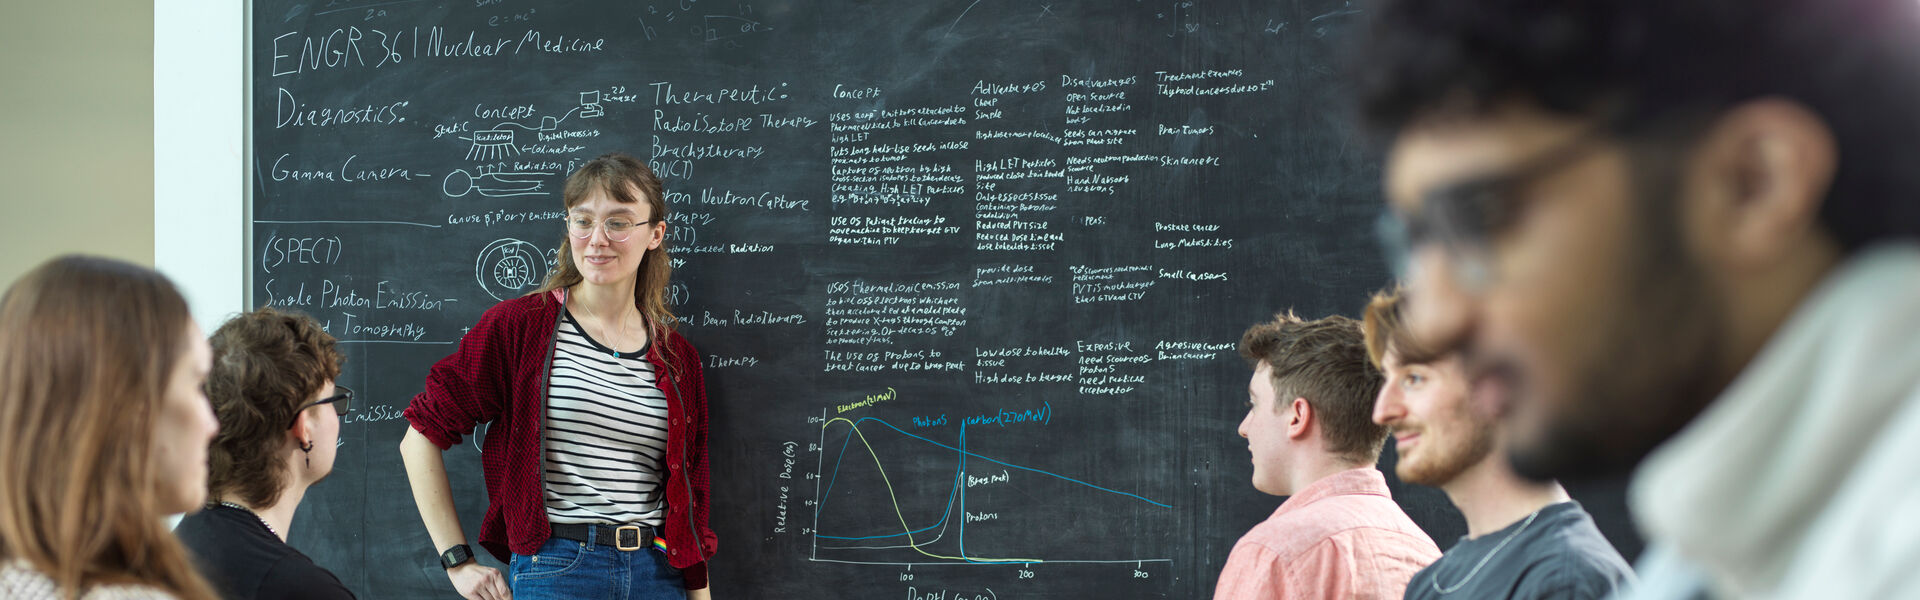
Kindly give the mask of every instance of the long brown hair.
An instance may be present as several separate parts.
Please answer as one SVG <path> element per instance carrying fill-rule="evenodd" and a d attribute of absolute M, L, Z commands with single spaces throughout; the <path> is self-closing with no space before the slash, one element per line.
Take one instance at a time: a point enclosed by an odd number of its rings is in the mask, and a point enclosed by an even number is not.
<path fill-rule="evenodd" d="M 586 163 L 568 177 L 563 190 L 563 210 L 571 210 L 596 193 L 604 193 L 621 204 L 646 203 L 653 218 L 664 224 L 670 213 L 665 201 L 662 181 L 645 163 L 630 155 L 615 152 L 602 155 Z M 663 352 L 669 351 L 662 339 L 664 332 L 677 326 L 678 320 L 667 305 L 666 296 L 672 271 L 668 251 L 669 240 L 663 240 L 659 246 L 647 251 L 643 256 L 634 290 L 635 302 L 647 324 L 649 338 L 660 344 Z M 563 231 L 556 266 L 542 286 L 529 294 L 543 294 L 579 283 L 584 279 L 573 262 L 568 234 Z"/>
<path fill-rule="evenodd" d="M 44 263 L 11 286 L 0 300 L 0 560 L 23 560 L 50 579 L 70 598 L 95 585 L 134 583 L 160 588 L 185 599 L 215 598 L 210 587 L 193 568 L 187 551 L 165 527 L 156 490 L 161 474 L 153 449 L 154 426 L 175 366 L 186 350 L 191 317 L 184 299 L 167 279 L 150 269 L 116 260 L 68 255 Z"/>

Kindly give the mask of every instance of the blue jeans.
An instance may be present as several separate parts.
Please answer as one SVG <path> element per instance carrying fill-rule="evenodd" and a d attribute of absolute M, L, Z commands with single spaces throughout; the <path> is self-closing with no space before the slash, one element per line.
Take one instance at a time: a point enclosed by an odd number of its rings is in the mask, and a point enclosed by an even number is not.
<path fill-rule="evenodd" d="M 533 555 L 513 554 L 509 564 L 509 586 L 515 600 L 576 599 L 642 600 L 671 599 L 682 600 L 687 596 L 680 571 L 669 564 L 666 556 L 649 544 L 641 550 L 622 551 L 610 546 L 552 537 Z"/>

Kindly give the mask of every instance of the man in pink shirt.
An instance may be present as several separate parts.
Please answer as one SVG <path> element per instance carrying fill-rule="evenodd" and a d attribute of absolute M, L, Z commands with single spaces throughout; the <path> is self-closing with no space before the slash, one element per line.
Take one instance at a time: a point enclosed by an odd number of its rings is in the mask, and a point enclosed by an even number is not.
<path fill-rule="evenodd" d="M 1248 441 L 1254 467 L 1253 486 L 1264 493 L 1289 497 L 1269 518 L 1249 531 L 1234 547 L 1216 587 L 1215 600 L 1310 598 L 1399 599 L 1413 575 L 1442 555 L 1434 543 L 1392 500 L 1383 475 L 1375 466 L 1388 431 L 1371 421 L 1373 400 L 1382 378 L 1371 364 L 1358 321 L 1338 315 L 1306 322 L 1288 313 L 1246 331 L 1239 350 L 1255 368 L 1249 387 L 1249 412 L 1237 430 Z"/>

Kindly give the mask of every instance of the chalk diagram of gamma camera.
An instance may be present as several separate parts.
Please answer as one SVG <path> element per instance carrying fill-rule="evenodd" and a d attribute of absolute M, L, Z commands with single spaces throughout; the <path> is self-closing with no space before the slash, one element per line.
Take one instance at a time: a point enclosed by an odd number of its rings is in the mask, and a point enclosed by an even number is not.
<path fill-rule="evenodd" d="M 491 198 L 533 195 L 543 195 L 549 193 L 542 190 L 543 182 L 541 178 L 555 175 L 547 172 L 511 172 L 491 171 L 483 169 L 479 175 L 475 175 L 464 169 L 454 169 L 443 180 L 443 192 L 450 198 L 461 197 L 473 192 Z"/>
<path fill-rule="evenodd" d="M 530 243 L 510 238 L 503 238 L 489 244 L 480 252 L 476 262 L 475 273 L 477 283 L 496 300 L 504 300 L 518 296 L 539 286 L 547 276 L 548 262 L 542 249 Z"/>

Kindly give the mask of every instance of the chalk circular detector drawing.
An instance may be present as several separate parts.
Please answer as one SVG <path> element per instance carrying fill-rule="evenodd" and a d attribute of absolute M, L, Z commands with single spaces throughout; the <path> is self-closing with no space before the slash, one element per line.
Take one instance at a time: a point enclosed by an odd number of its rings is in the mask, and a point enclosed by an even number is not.
<path fill-rule="evenodd" d="M 497 300 L 505 300 L 537 287 L 546 279 L 548 263 L 539 247 L 517 239 L 505 238 L 490 243 L 479 253 L 475 269 L 476 282 L 490 295 Z"/>

